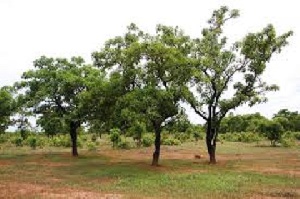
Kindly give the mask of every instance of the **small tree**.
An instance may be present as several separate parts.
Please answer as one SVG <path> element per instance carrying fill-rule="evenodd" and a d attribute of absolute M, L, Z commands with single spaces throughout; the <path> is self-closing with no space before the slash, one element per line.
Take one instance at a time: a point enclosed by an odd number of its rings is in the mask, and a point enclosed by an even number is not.
<path fill-rule="evenodd" d="M 272 146 L 276 146 L 276 142 L 277 143 L 281 140 L 284 130 L 281 124 L 277 121 L 270 121 L 268 122 L 267 122 L 265 127 L 265 131 L 264 133 L 268 140 L 270 140 Z"/>
<path fill-rule="evenodd" d="M 117 147 L 118 145 L 121 141 L 121 139 L 120 130 L 116 128 L 112 129 L 110 131 L 110 139 L 113 144 L 113 148 Z"/>

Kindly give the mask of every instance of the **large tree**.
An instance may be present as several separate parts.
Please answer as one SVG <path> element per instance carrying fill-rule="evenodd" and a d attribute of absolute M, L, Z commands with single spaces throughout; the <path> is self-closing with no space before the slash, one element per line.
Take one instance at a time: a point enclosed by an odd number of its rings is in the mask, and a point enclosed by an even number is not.
<path fill-rule="evenodd" d="M 98 69 L 92 67 L 84 64 L 84 60 L 80 57 L 74 57 L 70 60 L 63 58 L 49 58 L 44 56 L 34 61 L 35 69 L 23 73 L 21 82 L 16 83 L 17 88 L 24 92 L 23 96 L 24 106 L 31 109 L 34 114 L 42 115 L 40 121 L 45 129 L 49 128 L 49 124 L 56 125 L 58 117 L 64 123 L 68 125 L 69 132 L 71 137 L 72 145 L 72 156 L 78 156 L 77 145 L 77 131 L 83 122 L 87 121 L 90 111 L 86 108 L 90 102 L 88 101 L 90 95 L 88 93 L 92 86 L 101 85 L 103 80 L 103 76 Z M 52 121 L 44 121 L 53 116 Z"/>
<path fill-rule="evenodd" d="M 290 31 L 281 35 L 277 36 L 275 29 L 272 25 L 268 25 L 258 33 L 249 33 L 241 42 L 237 42 L 230 46 L 227 44 L 227 40 L 223 33 L 223 27 L 228 20 L 235 18 L 239 16 L 238 10 L 230 10 L 226 7 L 222 7 L 214 12 L 208 22 L 209 27 L 202 30 L 202 37 L 194 40 L 193 49 L 191 55 L 191 60 L 194 70 L 193 74 L 190 79 L 190 88 L 186 93 L 186 100 L 200 117 L 201 116 L 206 122 L 206 142 L 211 164 L 216 162 L 215 152 L 219 126 L 221 121 L 230 110 L 245 104 L 252 105 L 267 101 L 265 94 L 269 91 L 274 91 L 279 89 L 276 85 L 269 85 L 262 80 L 262 75 L 266 69 L 267 64 L 274 53 L 279 53 L 284 46 L 287 45 L 287 38 L 291 36 L 292 32 Z"/>
<path fill-rule="evenodd" d="M 124 92 L 118 103 L 121 108 L 120 112 L 120 118 L 125 118 L 123 121 L 123 126 L 130 127 L 129 125 L 135 122 L 137 118 L 151 125 L 155 133 L 155 150 L 153 154 L 153 158 L 152 165 L 158 165 L 159 155 L 160 157 L 161 133 L 164 122 L 178 113 L 178 108 L 181 97 L 181 84 L 190 77 L 181 71 L 183 65 L 185 65 L 190 46 L 189 39 L 177 28 L 158 25 L 156 30 L 157 34 L 153 36 L 146 34 L 138 29 L 136 25 L 132 24 L 128 28 L 128 32 L 122 37 L 117 37 L 108 41 L 102 51 L 93 53 L 94 62 L 96 66 L 119 72 L 122 76 L 122 80 L 124 87 Z"/>

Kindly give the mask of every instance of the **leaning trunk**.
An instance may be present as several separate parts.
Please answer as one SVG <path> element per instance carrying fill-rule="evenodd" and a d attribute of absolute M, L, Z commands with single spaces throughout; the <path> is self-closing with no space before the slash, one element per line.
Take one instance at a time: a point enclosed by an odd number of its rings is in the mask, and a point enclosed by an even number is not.
<path fill-rule="evenodd" d="M 152 166 L 158 166 L 158 163 L 160 154 L 161 138 L 161 130 L 160 126 L 158 127 L 159 126 L 155 127 L 155 150 L 153 154 L 153 157 Z"/>
<path fill-rule="evenodd" d="M 76 122 L 72 121 L 70 124 L 70 134 L 72 145 L 72 154 L 75 158 L 76 157 L 78 156 L 77 145 L 77 130 L 78 126 Z"/>

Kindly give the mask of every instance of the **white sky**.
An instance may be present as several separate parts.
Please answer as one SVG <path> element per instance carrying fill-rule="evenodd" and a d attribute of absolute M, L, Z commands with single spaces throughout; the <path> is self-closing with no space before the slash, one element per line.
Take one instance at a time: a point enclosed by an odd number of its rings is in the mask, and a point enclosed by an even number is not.
<path fill-rule="evenodd" d="M 159 23 L 167 25 L 177 25 L 193 37 L 198 37 L 213 11 L 223 5 L 227 5 L 232 9 L 239 9 L 241 17 L 230 22 L 225 30 L 230 42 L 240 39 L 247 33 L 258 31 L 271 22 L 276 28 L 279 34 L 290 30 L 294 30 L 294 36 L 289 39 L 290 43 L 279 56 L 273 57 L 264 76 L 267 83 L 277 83 L 280 87 L 280 91 L 270 94 L 268 103 L 251 108 L 245 107 L 238 108 L 235 113 L 249 113 L 258 112 L 269 117 L 282 108 L 287 108 L 293 111 L 300 111 L 300 62 L 297 56 L 300 56 L 300 25 L 299 21 L 300 15 L 298 3 L 294 0 L 280 0 L 272 1 L 250 0 L 154 0 L 72 0 L 0 0 L 0 86 L 10 85 L 19 80 L 23 71 L 33 68 L 32 61 L 43 55 L 50 56 L 67 57 L 81 55 L 89 62 L 91 53 L 101 48 L 106 40 L 115 36 L 125 34 L 126 26 L 133 22 L 137 24 L 141 29 L 151 32 L 155 31 L 155 26 Z M 199 123 L 199 118 L 189 109 L 189 115 L 192 121 Z"/>

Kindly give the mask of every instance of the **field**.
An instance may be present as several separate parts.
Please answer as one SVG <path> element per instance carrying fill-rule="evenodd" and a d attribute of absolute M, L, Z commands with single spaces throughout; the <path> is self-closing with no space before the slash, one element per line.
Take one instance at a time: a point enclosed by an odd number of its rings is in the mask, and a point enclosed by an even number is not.
<path fill-rule="evenodd" d="M 84 149 L 79 150 L 80 154 L 78 158 L 71 157 L 69 148 L 48 148 L 32 150 L 28 147 L 0 147 L 0 198 L 136 198 L 273 198 L 300 198 L 300 150 L 299 145 L 292 148 L 261 146 L 253 144 L 227 142 L 219 143 L 217 151 L 218 164 L 209 166 L 203 142 L 196 143 L 190 142 L 177 146 L 163 146 L 159 168 L 150 166 L 153 147 L 125 150 L 112 149 L 108 143 L 102 143 L 97 151 L 90 152 Z M 200 160 L 194 157 L 201 154 Z"/>

